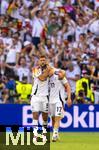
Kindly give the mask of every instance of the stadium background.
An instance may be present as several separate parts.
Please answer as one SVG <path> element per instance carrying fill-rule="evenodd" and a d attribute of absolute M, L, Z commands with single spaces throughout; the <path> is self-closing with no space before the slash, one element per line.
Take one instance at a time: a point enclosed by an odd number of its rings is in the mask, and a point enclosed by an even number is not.
<path fill-rule="evenodd" d="M 32 85 L 32 68 L 36 66 L 38 58 L 41 53 L 46 54 L 49 62 L 53 67 L 64 69 L 66 73 L 67 78 L 71 86 L 72 92 L 72 99 L 74 104 L 83 105 L 81 108 L 82 113 L 88 106 L 82 103 L 97 104 L 94 111 L 98 111 L 99 97 L 99 0 L 58 0 L 16 0 L 0 0 L 0 110 L 1 114 L 0 119 L 0 125 L 3 123 L 9 123 L 10 119 L 7 113 L 11 111 L 7 108 L 12 104 L 13 109 L 18 106 L 20 108 L 22 104 L 28 104 L 30 97 Z M 78 150 L 80 146 L 81 150 L 85 149 L 88 150 L 98 150 L 99 144 L 98 140 L 99 136 L 98 133 L 61 133 L 61 139 L 63 140 L 58 143 L 51 144 L 52 149 L 59 148 L 65 149 L 66 148 Z M 5 149 L 1 145 L 0 149 Z M 15 116 L 18 114 L 16 109 Z M 12 115 L 10 113 L 10 118 Z M 12 121 L 13 123 L 13 116 Z"/>

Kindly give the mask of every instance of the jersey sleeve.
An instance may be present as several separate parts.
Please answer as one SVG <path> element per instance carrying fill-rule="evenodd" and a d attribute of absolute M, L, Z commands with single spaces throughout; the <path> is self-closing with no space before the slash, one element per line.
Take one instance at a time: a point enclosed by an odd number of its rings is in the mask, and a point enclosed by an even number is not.
<path fill-rule="evenodd" d="M 67 80 L 65 76 L 61 81 L 61 82 L 63 85 L 69 82 Z"/>

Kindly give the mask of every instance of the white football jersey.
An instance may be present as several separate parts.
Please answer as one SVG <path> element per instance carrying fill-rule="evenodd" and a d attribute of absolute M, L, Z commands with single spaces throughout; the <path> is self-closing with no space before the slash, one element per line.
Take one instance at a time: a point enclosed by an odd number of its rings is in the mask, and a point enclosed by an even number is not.
<path fill-rule="evenodd" d="M 64 83 L 65 85 L 67 83 L 67 79 L 65 77 L 61 80 L 60 81 L 58 75 L 54 73 L 54 74 L 50 79 L 50 83 L 49 81 L 50 87 L 50 91 L 49 102 L 51 103 L 55 103 L 59 101 L 63 101 L 64 103 L 65 99 L 65 92 Z"/>
<path fill-rule="evenodd" d="M 48 86 L 49 78 L 46 79 L 48 80 L 43 81 L 39 80 L 38 76 L 42 73 L 41 72 L 40 69 L 36 69 L 38 68 L 34 69 L 33 70 L 33 77 L 34 81 L 32 89 L 32 94 L 30 95 L 43 96 L 48 96 Z"/>

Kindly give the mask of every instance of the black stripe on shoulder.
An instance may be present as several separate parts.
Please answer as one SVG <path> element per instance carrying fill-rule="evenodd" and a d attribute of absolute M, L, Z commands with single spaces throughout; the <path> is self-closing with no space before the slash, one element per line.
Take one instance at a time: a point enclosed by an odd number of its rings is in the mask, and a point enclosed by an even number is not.
<path fill-rule="evenodd" d="M 34 94 L 35 96 L 37 93 L 38 87 L 38 83 L 35 91 Z"/>

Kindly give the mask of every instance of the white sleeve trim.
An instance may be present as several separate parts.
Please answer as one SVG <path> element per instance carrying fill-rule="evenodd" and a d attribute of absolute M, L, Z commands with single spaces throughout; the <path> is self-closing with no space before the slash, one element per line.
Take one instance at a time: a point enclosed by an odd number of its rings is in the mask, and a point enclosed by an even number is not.
<path fill-rule="evenodd" d="M 68 83 L 67 79 L 65 78 L 67 77 L 65 77 L 61 80 L 62 84 L 64 84 Z"/>

